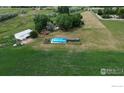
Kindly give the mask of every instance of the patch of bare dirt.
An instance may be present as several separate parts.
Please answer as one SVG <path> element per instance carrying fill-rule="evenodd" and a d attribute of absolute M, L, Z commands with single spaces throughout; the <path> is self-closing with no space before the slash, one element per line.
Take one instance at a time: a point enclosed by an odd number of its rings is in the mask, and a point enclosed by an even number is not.
<path fill-rule="evenodd" d="M 34 41 L 32 40 L 34 39 L 29 38 L 27 39 L 22 41 L 21 43 L 25 44 L 29 44 Z"/>

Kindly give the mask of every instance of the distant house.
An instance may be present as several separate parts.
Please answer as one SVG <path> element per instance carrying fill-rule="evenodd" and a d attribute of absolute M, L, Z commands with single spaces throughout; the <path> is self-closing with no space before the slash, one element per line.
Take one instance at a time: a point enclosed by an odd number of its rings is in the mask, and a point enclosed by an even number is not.
<path fill-rule="evenodd" d="M 17 33 L 14 35 L 15 39 L 20 40 L 20 41 L 24 40 L 30 36 L 30 32 L 32 32 L 32 30 L 30 29 L 26 29 L 28 30 L 25 30 L 21 32 Z"/>
<path fill-rule="evenodd" d="M 58 37 L 54 37 L 56 38 L 52 38 L 50 41 L 51 43 L 58 44 L 63 44 L 67 43 L 67 39 L 66 38 Z"/>

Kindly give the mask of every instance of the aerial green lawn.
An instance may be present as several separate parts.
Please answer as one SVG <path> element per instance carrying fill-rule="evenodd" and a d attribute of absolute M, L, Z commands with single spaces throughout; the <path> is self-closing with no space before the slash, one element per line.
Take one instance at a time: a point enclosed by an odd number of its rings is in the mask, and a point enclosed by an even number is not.
<path fill-rule="evenodd" d="M 29 47 L 20 47 L 16 48 L 12 48 L 4 49 L 0 49 L 0 75 L 101 75 L 101 74 L 100 70 L 103 68 L 110 69 L 123 68 L 124 66 L 123 59 L 124 61 L 124 52 L 120 52 L 104 51 L 93 51 L 75 52 L 71 53 L 66 50 L 50 50 L 52 51 L 36 50 L 32 49 Z M 124 72 L 123 74 L 121 73 L 120 75 L 124 75 Z"/>
<path fill-rule="evenodd" d="M 34 29 L 33 16 L 32 14 L 41 13 L 42 13 L 46 14 L 54 11 L 50 10 L 46 10 L 34 11 L 30 9 L 29 9 L 26 15 L 22 16 L 18 16 L 9 20 L 3 21 L 5 22 L 0 22 L 0 44 L 3 43 L 9 43 L 4 48 L 0 48 L 0 75 L 10 76 L 15 75 L 32 75 L 30 76 L 39 75 L 46 75 L 48 76 L 53 75 L 57 75 L 57 76 L 61 75 L 65 76 L 76 75 L 86 75 L 84 76 L 90 75 L 94 75 L 94 76 L 98 75 L 102 75 L 101 73 L 101 69 L 116 69 L 121 68 L 119 69 L 124 69 L 124 30 L 123 32 L 124 27 L 124 25 L 123 27 L 124 22 L 120 21 L 102 21 L 105 26 L 110 30 L 112 34 L 118 41 L 119 42 L 118 47 L 119 48 L 123 49 L 123 51 L 115 51 L 104 49 L 105 50 L 93 49 L 87 50 L 73 51 L 75 50 L 69 51 L 69 49 L 52 49 L 48 50 L 38 49 L 34 49 L 29 43 L 29 45 L 14 47 L 11 45 L 14 44 L 13 37 L 14 33 L 22 31 L 26 29 Z M 101 33 L 97 33 L 97 31 L 93 30 L 85 29 L 81 28 L 79 32 L 74 32 L 71 34 L 80 34 L 81 30 L 84 33 L 81 33 L 81 34 L 84 41 L 83 42 L 87 44 L 89 42 L 86 37 L 89 36 L 87 37 L 92 40 L 89 41 L 95 41 L 95 39 L 97 43 L 98 39 L 103 35 Z M 118 73 L 116 74 L 105 74 L 108 75 L 124 75 L 124 73 Z M 38 43 L 41 42 L 39 37 L 38 42 Z M 0 14 L 4 11 L 0 10 Z M 91 38 L 90 35 L 94 35 Z M 35 46 L 37 42 L 34 42 Z M 7 12 L 11 10 L 6 10 Z"/>
<path fill-rule="evenodd" d="M 114 37 L 114 38 L 118 40 L 118 48 L 120 48 L 124 49 L 124 21 L 123 20 L 121 21 L 108 21 L 104 20 L 106 21 L 102 21 L 105 26 L 109 29 Z"/>
<path fill-rule="evenodd" d="M 107 27 L 113 34 L 113 35 L 121 37 L 120 36 L 120 35 L 124 36 L 124 21 L 123 20 L 121 21 L 112 21 L 108 20 L 110 21 L 104 20 L 106 21 L 101 21 L 103 22 L 106 27 L 107 25 Z"/>

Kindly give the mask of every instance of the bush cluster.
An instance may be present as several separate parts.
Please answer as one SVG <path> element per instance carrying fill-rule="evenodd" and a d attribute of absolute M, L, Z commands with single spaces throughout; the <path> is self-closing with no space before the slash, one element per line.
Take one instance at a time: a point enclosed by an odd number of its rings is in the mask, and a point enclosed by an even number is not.
<path fill-rule="evenodd" d="M 35 31 L 38 31 L 40 33 L 42 31 L 44 30 L 42 29 L 46 29 L 50 31 L 54 31 L 53 30 L 55 26 L 59 26 L 60 29 L 68 31 L 67 30 L 74 27 L 78 27 L 82 24 L 85 24 L 83 23 L 85 22 L 81 21 L 82 17 L 80 14 L 81 13 L 74 13 L 70 14 L 69 11 L 69 7 L 67 6 L 59 6 L 58 8 L 58 12 L 57 16 L 54 17 L 56 18 L 52 18 L 49 16 L 52 16 L 50 15 L 55 16 L 51 14 L 45 15 L 39 15 L 41 14 L 35 15 L 34 20 L 35 27 Z"/>
<path fill-rule="evenodd" d="M 22 14 L 26 14 L 28 12 L 25 10 L 21 10 L 20 13 Z"/>
<path fill-rule="evenodd" d="M 15 13 L 8 13 L 6 14 L 1 14 L 0 17 L 0 22 L 6 20 L 10 19 L 17 16 L 19 14 Z"/>
<path fill-rule="evenodd" d="M 101 14 L 102 18 L 112 18 L 110 15 L 106 14 L 102 15 Z"/>
<path fill-rule="evenodd" d="M 46 28 L 47 24 L 47 23 L 49 20 L 49 19 L 46 15 L 42 15 L 38 14 L 39 15 L 35 15 L 34 20 L 35 26 L 35 30 L 40 33 L 42 30 L 42 29 Z"/>
<path fill-rule="evenodd" d="M 80 14 L 73 14 L 72 16 L 71 14 L 72 20 L 72 26 L 75 27 L 79 27 L 81 25 L 81 21 L 82 17 Z"/>
<path fill-rule="evenodd" d="M 30 37 L 33 38 L 37 38 L 38 37 L 38 33 L 36 31 L 32 31 L 30 34 Z"/>
<path fill-rule="evenodd" d="M 69 7 L 67 6 L 59 6 L 58 9 L 58 13 L 65 13 L 69 14 Z"/>
<path fill-rule="evenodd" d="M 108 8 L 104 8 L 104 10 L 99 9 L 98 11 L 98 15 L 112 15 L 117 14 L 117 13 L 116 9 Z"/>
<path fill-rule="evenodd" d="M 80 14 L 75 14 L 71 15 L 65 14 L 61 14 L 57 17 L 56 22 L 56 24 L 59 25 L 60 28 L 64 30 L 67 30 L 71 28 L 80 26 L 81 25 L 81 21 L 82 17 Z"/>
<path fill-rule="evenodd" d="M 56 19 L 56 23 L 61 29 L 66 30 L 67 30 L 72 27 L 72 18 L 67 14 L 60 14 L 62 15 L 58 15 L 58 17 Z"/>
<path fill-rule="evenodd" d="M 118 9 L 118 14 L 120 18 L 124 18 L 124 9 Z"/>
<path fill-rule="evenodd" d="M 98 11 L 98 15 L 103 15 L 103 12 L 100 8 Z"/>
<path fill-rule="evenodd" d="M 102 10 L 100 8 L 97 13 L 99 14 L 97 15 L 100 15 L 104 18 L 111 18 L 110 14 L 111 15 L 118 15 L 120 19 L 121 18 L 124 18 L 124 9 L 119 7 L 115 9 L 111 8 L 106 8 Z"/>

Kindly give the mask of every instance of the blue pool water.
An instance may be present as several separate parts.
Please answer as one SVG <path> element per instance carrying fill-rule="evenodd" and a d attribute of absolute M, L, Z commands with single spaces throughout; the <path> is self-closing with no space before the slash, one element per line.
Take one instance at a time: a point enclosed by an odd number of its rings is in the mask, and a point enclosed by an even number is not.
<path fill-rule="evenodd" d="M 67 43 L 67 38 L 58 37 L 54 37 L 56 38 L 52 38 L 51 41 L 50 39 L 51 43 L 65 43 L 63 44 Z"/>

